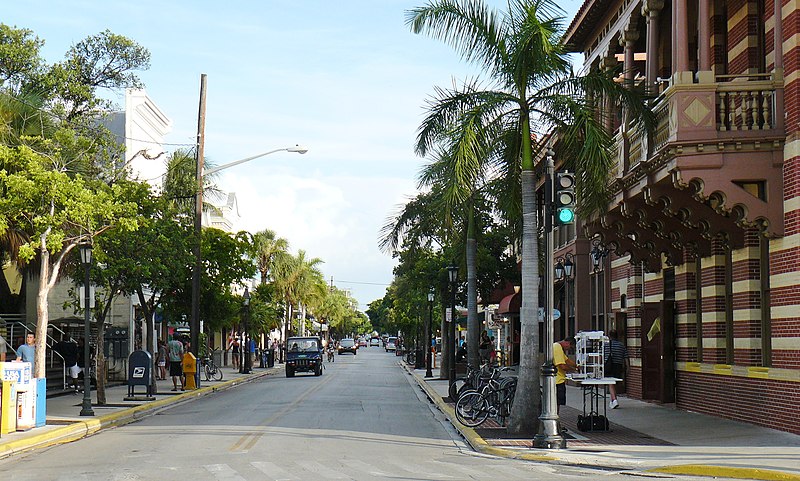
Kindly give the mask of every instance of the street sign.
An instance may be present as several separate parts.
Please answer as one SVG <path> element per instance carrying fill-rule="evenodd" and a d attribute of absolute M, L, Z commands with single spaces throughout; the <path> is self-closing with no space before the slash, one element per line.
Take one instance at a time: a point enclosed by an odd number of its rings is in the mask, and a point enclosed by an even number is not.
<path fill-rule="evenodd" d="M 561 313 L 560 312 L 558 309 L 553 309 L 553 319 L 556 320 L 560 318 L 561 317 Z"/>
<path fill-rule="evenodd" d="M 452 315 L 451 308 L 449 307 L 447 308 L 446 309 L 446 322 L 451 322 L 452 320 Z"/>

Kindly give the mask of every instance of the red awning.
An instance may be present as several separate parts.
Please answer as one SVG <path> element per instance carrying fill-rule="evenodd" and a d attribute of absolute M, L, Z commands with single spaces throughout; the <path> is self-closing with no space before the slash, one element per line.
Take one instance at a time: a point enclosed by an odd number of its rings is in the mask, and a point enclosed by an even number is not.
<path fill-rule="evenodd" d="M 521 296 L 519 293 L 515 293 L 509 295 L 505 297 L 500 301 L 498 310 L 498 314 L 515 313 L 519 313 L 521 306 Z"/>

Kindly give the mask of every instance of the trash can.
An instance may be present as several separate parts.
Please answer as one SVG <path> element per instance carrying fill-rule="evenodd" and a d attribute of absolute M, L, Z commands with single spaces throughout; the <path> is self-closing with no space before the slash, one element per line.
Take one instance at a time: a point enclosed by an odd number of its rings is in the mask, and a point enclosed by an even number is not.
<path fill-rule="evenodd" d="M 267 364 L 270 368 L 274 367 L 275 359 L 275 352 L 274 348 L 272 349 L 268 349 L 267 352 Z"/>
<path fill-rule="evenodd" d="M 415 351 L 415 369 L 424 369 L 425 367 L 425 353 L 424 349 L 418 349 L 416 350 Z"/>
<path fill-rule="evenodd" d="M 182 361 L 182 368 L 185 378 L 185 389 L 188 389 L 192 390 L 197 389 L 198 385 L 196 381 L 197 367 L 197 359 L 191 351 L 184 354 Z"/>
<path fill-rule="evenodd" d="M 141 350 L 137 350 L 130 354 L 128 360 L 128 397 L 135 397 L 135 386 L 146 386 L 146 397 L 152 397 L 153 363 L 151 354 L 147 351 Z"/>

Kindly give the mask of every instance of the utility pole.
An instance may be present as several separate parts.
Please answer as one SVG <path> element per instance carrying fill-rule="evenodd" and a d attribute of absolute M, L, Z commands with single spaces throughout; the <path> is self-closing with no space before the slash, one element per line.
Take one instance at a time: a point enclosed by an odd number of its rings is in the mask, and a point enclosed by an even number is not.
<path fill-rule="evenodd" d="M 203 192 L 204 148 L 206 105 L 206 89 L 207 77 L 205 73 L 201 75 L 196 154 L 196 182 L 194 228 L 194 232 L 197 237 L 194 246 L 194 265 L 192 276 L 191 317 L 190 321 L 191 343 L 191 351 L 199 360 L 200 300 L 200 287 L 202 263 L 201 250 L 202 218 Z"/>

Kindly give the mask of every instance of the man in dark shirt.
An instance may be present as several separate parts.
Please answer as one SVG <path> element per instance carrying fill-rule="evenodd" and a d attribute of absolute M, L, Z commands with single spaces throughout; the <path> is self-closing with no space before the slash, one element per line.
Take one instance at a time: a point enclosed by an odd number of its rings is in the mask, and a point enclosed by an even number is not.
<path fill-rule="evenodd" d="M 81 369 L 78 366 L 78 347 L 76 342 L 70 338 L 69 340 L 57 342 L 54 346 L 54 350 L 62 356 L 64 363 L 64 368 L 68 371 L 72 384 L 72 386 L 77 392 L 79 388 L 78 377 Z"/>
<path fill-rule="evenodd" d="M 623 379 L 628 361 L 628 356 L 627 351 L 623 343 L 618 340 L 618 336 L 615 330 L 609 331 L 609 340 L 604 349 L 604 362 L 605 377 Z M 609 389 L 611 398 L 610 407 L 615 410 L 619 404 L 617 399 L 616 384 L 610 384 Z"/>

